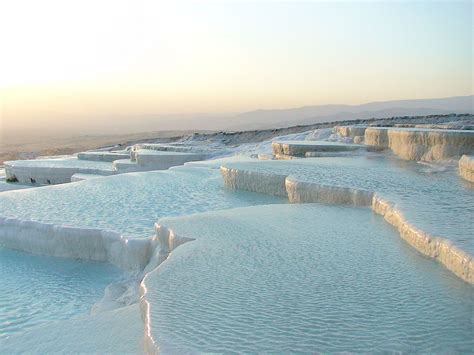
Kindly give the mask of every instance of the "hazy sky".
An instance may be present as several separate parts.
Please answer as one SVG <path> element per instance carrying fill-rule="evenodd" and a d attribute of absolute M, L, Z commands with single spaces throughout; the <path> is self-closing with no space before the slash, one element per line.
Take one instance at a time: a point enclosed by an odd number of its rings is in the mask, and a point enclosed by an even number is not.
<path fill-rule="evenodd" d="M 472 25 L 473 10 L 471 1 L 332 2 L 231 2 L 225 1 L 203 2 L 152 1 L 56 0 L 0 0 L 0 82 L 3 128 L 19 128 L 34 125 L 66 122 L 80 116 L 94 117 L 102 115 L 127 114 L 214 112 L 237 112 L 262 108 L 280 108 L 329 103 L 358 103 L 396 99 L 443 97 L 472 94 L 473 72 Z"/>

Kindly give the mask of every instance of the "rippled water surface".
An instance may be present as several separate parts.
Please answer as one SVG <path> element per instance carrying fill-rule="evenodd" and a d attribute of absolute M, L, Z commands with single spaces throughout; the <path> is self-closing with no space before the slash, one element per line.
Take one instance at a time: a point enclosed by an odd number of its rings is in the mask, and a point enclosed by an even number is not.
<path fill-rule="evenodd" d="M 473 221 L 474 211 L 474 185 L 468 183 L 458 176 L 456 167 L 445 165 L 427 164 L 405 161 L 382 154 L 366 154 L 361 156 L 349 157 L 337 157 L 311 158 L 288 161 L 267 161 L 247 163 L 229 163 L 230 167 L 289 175 L 300 181 L 308 181 L 324 185 L 348 187 L 367 190 L 376 192 L 398 206 L 408 220 L 421 229 L 433 235 L 448 238 L 463 249 L 474 255 L 474 225 Z"/>
<path fill-rule="evenodd" d="M 4 338 L 17 333 L 22 332 L 36 325 L 50 321 L 68 319 L 76 315 L 88 314 L 93 304 L 101 299 L 108 284 L 120 278 L 122 271 L 108 264 L 77 261 L 68 259 L 38 256 L 0 248 L 0 338 Z"/>
<path fill-rule="evenodd" d="M 219 171 L 203 168 L 182 167 L 164 171 L 124 174 L 68 184 L 37 188 L 27 191 L 3 192 L 0 196 L 0 216 L 79 227 L 98 228 L 117 231 L 128 236 L 148 237 L 154 233 L 153 227 L 158 218 L 166 216 L 174 216 L 206 211 L 268 203 L 283 203 L 283 199 L 270 196 L 242 191 L 237 193 L 224 188 Z"/>
<path fill-rule="evenodd" d="M 165 219 L 159 222 L 171 228 L 179 235 L 196 238 L 175 250 L 167 261 L 145 279 L 151 308 L 152 336 L 162 352 L 181 353 L 192 351 L 215 352 L 290 353 L 339 352 L 472 353 L 474 345 L 473 328 L 473 287 L 459 279 L 437 262 L 422 256 L 400 238 L 395 230 L 367 208 L 310 204 L 253 207 L 195 215 L 188 217 Z"/>

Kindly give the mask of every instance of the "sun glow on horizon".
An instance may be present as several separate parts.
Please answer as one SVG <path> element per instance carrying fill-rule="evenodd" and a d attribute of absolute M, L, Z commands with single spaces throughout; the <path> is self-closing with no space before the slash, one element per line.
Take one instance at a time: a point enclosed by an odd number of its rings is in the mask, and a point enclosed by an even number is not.
<path fill-rule="evenodd" d="M 69 116 L 159 113 L 234 112 L 262 108 L 279 108 L 330 103 L 357 103 L 407 98 L 441 97 L 472 94 L 472 6 L 469 2 L 439 3 L 416 2 L 412 3 L 286 2 L 271 3 L 263 1 L 250 2 L 158 1 L 108 1 L 17 0 L 0 2 L 0 40 L 3 46 L 0 61 L 0 88 L 3 99 L 3 116 L 24 125 L 41 120 L 43 116 L 57 117 Z"/>

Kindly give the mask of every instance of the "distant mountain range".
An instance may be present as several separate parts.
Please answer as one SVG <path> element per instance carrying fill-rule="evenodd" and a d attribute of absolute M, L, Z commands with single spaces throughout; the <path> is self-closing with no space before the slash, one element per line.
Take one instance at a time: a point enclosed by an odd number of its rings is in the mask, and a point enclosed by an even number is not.
<path fill-rule="evenodd" d="M 469 113 L 474 114 L 474 95 L 436 99 L 397 100 L 397 101 L 375 102 L 357 105 L 327 105 L 307 106 L 298 108 L 278 110 L 257 110 L 239 114 L 235 116 L 223 120 L 222 124 L 225 123 L 226 129 L 231 129 L 240 130 L 288 127 L 294 125 L 315 123 L 342 120 L 375 118 L 384 118 L 398 116 L 419 116 L 437 114 L 460 113 Z"/>
<path fill-rule="evenodd" d="M 424 99 L 375 102 L 357 105 L 321 105 L 287 109 L 258 110 L 235 114 L 209 114 L 205 113 L 168 115 L 164 114 L 122 114 L 75 116 L 64 113 L 39 113 L 34 121 L 27 127 L 15 128 L 15 120 L 3 119 L 3 127 L 0 127 L 0 150 L 8 150 L 1 145 L 16 144 L 28 141 L 42 141 L 46 137 L 57 137 L 95 135 L 131 134 L 142 132 L 178 130 L 192 131 L 236 131 L 281 128 L 298 125 L 306 125 L 316 123 L 358 119 L 383 118 L 398 116 L 418 116 L 453 113 L 467 113 L 474 114 L 474 95 L 436 99 Z M 52 124 L 44 124 L 42 117 L 48 118 L 50 115 L 59 118 Z"/>
<path fill-rule="evenodd" d="M 114 127 L 123 131 L 128 122 L 133 122 L 134 132 L 150 130 L 177 130 L 181 129 L 208 130 L 221 130 L 234 131 L 279 128 L 316 123 L 344 120 L 376 118 L 385 118 L 397 116 L 418 116 L 455 113 L 469 113 L 474 114 L 474 95 L 435 99 L 423 99 L 376 102 L 357 105 L 320 105 L 286 109 L 256 110 L 232 115 L 228 114 L 204 114 L 206 113 L 179 115 L 146 115 L 134 116 L 127 119 L 117 118 Z"/>

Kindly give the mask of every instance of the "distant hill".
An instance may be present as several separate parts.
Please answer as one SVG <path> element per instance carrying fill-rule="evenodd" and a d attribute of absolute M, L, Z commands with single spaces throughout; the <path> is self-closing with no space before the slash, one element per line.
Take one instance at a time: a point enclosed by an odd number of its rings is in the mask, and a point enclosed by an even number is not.
<path fill-rule="evenodd" d="M 223 130 L 234 131 L 277 128 L 343 120 L 378 118 L 387 118 L 397 116 L 421 116 L 438 114 L 461 113 L 474 113 L 473 104 L 474 96 L 457 97 L 434 99 L 424 99 L 375 102 L 357 105 L 321 105 L 287 109 L 258 110 L 235 114 L 207 114 L 203 113 L 195 114 L 156 115 L 150 114 L 127 117 L 123 116 L 115 116 L 114 125 L 110 128 L 115 129 L 114 133 L 122 132 L 130 124 L 134 132 L 150 130 L 174 130 L 178 129 L 195 130 Z"/>
<path fill-rule="evenodd" d="M 5 145 L 28 143 L 35 140 L 41 142 L 48 138 L 65 138 L 73 136 L 130 134 L 143 132 L 179 130 L 208 131 L 237 131 L 263 129 L 270 129 L 335 121 L 376 118 L 388 118 L 396 116 L 420 116 L 455 113 L 469 113 L 474 114 L 473 104 L 474 96 L 457 97 L 434 99 L 425 99 L 376 102 L 357 105 L 321 105 L 287 109 L 256 110 L 248 112 L 232 114 L 206 113 L 184 114 L 120 114 L 76 116 L 65 113 L 49 112 L 39 112 L 30 125 L 15 128 L 16 122 L 6 118 L 0 122 L 0 153 L 14 149 Z M 45 124 L 49 117 L 57 117 L 55 124 Z"/>
<path fill-rule="evenodd" d="M 308 106 L 297 108 L 278 110 L 257 110 L 239 114 L 226 120 L 226 128 L 231 130 L 276 128 L 287 127 L 292 125 L 325 122 L 341 120 L 376 118 L 384 118 L 398 116 L 419 116 L 437 114 L 460 113 L 474 113 L 474 96 L 463 96 L 450 98 L 432 99 L 402 100 L 395 101 L 375 102 L 358 105 L 328 105 Z"/>

